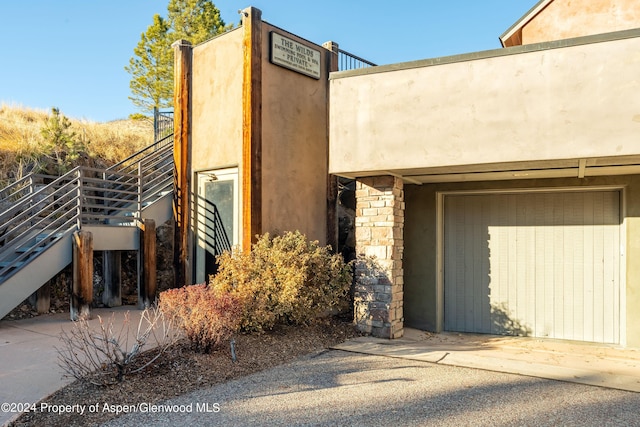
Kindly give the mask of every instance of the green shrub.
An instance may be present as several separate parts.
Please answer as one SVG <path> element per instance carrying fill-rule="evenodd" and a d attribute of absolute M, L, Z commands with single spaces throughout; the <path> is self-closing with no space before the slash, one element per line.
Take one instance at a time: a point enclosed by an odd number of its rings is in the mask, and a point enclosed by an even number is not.
<path fill-rule="evenodd" d="M 260 237 L 249 253 L 223 254 L 218 259 L 219 268 L 217 274 L 212 278 L 211 287 L 215 295 L 231 295 L 241 300 L 242 310 L 241 328 L 246 331 L 259 331 L 271 329 L 278 323 L 299 324 L 307 323 L 331 310 L 342 310 L 348 306 L 347 296 L 352 280 L 351 265 L 345 263 L 341 255 L 331 254 L 330 247 L 320 247 L 317 241 L 308 241 L 304 235 L 297 231 L 270 238 L 268 233 Z"/>
<path fill-rule="evenodd" d="M 241 310 L 240 301 L 237 297 L 231 294 L 215 295 L 206 284 L 199 284 L 170 290 L 160 293 L 158 308 L 169 318 L 174 319 L 176 323 L 185 333 L 187 337 L 198 350 L 206 353 L 219 346 L 231 338 L 233 334 L 238 330 Z"/>

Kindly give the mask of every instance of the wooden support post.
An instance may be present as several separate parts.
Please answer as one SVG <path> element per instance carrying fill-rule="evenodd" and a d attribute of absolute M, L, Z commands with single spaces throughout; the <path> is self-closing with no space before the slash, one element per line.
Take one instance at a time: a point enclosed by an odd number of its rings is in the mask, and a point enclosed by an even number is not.
<path fill-rule="evenodd" d="M 338 181 L 338 176 L 327 173 L 327 244 L 331 246 L 334 252 L 338 252 L 341 248 L 339 248 L 339 228 L 338 224 L 339 220 L 338 215 L 338 198 L 339 194 Z M 327 51 L 327 63 L 328 73 L 338 71 L 338 58 L 339 48 L 338 43 L 330 41 L 323 44 L 323 46 Z M 330 120 L 329 103 L 327 103 L 326 115 L 327 130 L 326 148 L 327 162 L 327 170 L 328 172 L 329 154 L 329 126 Z M 327 96 L 329 100 L 329 93 L 330 89 L 328 81 L 326 86 Z"/>
<path fill-rule="evenodd" d="M 90 308 L 93 298 L 93 240 L 90 232 L 80 230 L 73 234 L 73 275 L 70 308 L 70 314 L 71 320 L 75 321 L 82 318 L 89 319 L 91 316 Z"/>
<path fill-rule="evenodd" d="M 149 307 L 154 304 L 156 300 L 157 284 L 156 251 L 156 230 L 155 221 L 150 219 L 144 219 L 140 225 L 140 246 L 138 260 L 138 308 L 143 309 Z"/>
<path fill-rule="evenodd" d="M 192 65 L 192 46 L 188 40 L 178 40 L 172 44 L 174 51 L 174 197 L 173 205 L 175 225 L 174 252 L 174 264 L 176 285 L 180 287 L 186 285 L 191 275 L 188 259 L 189 250 L 188 245 L 189 222 L 190 168 L 190 150 L 191 146 L 190 139 L 190 116 Z"/>
<path fill-rule="evenodd" d="M 46 284 L 45 284 L 36 291 L 36 309 L 39 314 L 43 314 L 48 313 L 50 309 L 51 293 L 51 287 L 48 281 Z"/>
<path fill-rule="evenodd" d="M 121 267 L 121 251 L 108 250 L 103 252 L 103 270 L 104 288 L 102 296 L 102 301 L 105 306 L 110 307 L 122 306 L 121 291 L 122 278 Z"/>
<path fill-rule="evenodd" d="M 243 66 L 243 136 L 241 178 L 240 188 L 242 189 L 242 218 L 241 247 L 243 251 L 249 251 L 258 234 L 262 234 L 262 29 L 261 10 L 252 7 L 242 10 L 242 19 L 244 35 L 243 40 L 244 61 Z"/>
<path fill-rule="evenodd" d="M 49 312 L 50 308 L 51 292 L 50 285 L 48 281 L 28 298 L 28 302 L 31 306 L 35 308 L 39 314 L 44 314 Z"/>

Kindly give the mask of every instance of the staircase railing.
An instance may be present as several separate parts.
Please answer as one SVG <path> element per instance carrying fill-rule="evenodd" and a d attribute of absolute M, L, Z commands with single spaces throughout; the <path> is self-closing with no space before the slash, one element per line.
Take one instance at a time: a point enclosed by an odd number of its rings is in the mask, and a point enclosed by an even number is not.
<path fill-rule="evenodd" d="M 341 49 L 338 49 L 338 70 L 340 71 L 358 69 L 362 68 L 366 68 L 376 66 L 376 64 L 367 60 L 350 53 Z"/>
<path fill-rule="evenodd" d="M 0 223 L 3 224 L 4 232 L 0 241 L 0 283 L 16 272 L 32 258 L 36 256 L 59 239 L 79 227 L 82 208 L 81 203 L 80 176 L 82 168 L 78 167 L 29 195 L 23 197 L 11 207 L 0 214 Z"/>
<path fill-rule="evenodd" d="M 173 183 L 173 136 L 169 135 L 155 144 L 144 149 L 106 170 L 80 166 L 57 178 L 40 175 L 27 176 L 0 191 L 0 201 L 7 203 L 7 208 L 0 211 L 0 284 L 18 271 L 32 259 L 66 235 L 80 229 L 83 225 L 96 224 L 127 226 L 142 218 L 144 208 L 155 200 L 171 191 Z M 49 184 L 36 186 L 35 180 L 40 178 L 49 180 Z"/>
<path fill-rule="evenodd" d="M 24 196 L 35 192 L 39 187 L 43 186 L 45 181 L 51 182 L 58 177 L 41 174 L 36 174 L 30 173 L 0 190 L 0 211 L 7 207 L 10 204 L 15 202 Z"/>

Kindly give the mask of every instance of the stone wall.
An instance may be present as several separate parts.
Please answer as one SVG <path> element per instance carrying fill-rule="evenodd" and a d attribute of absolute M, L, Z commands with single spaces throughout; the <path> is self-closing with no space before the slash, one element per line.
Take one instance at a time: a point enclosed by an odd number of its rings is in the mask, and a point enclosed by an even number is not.
<path fill-rule="evenodd" d="M 403 334 L 403 270 L 402 261 L 404 245 L 403 235 L 404 223 L 404 196 L 402 179 L 391 176 L 377 176 L 358 179 L 356 183 L 356 250 L 358 257 L 355 271 L 354 320 L 359 330 L 378 337 L 391 338 L 400 338 Z"/>

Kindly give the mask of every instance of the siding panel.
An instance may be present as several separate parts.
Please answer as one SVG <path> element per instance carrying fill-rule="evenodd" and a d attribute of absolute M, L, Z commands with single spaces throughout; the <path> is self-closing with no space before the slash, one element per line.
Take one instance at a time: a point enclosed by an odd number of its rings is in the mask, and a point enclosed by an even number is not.
<path fill-rule="evenodd" d="M 445 195 L 444 248 L 445 329 L 452 331 L 534 336 L 618 344 L 620 331 L 620 291 L 619 287 L 620 265 L 620 193 L 616 191 L 583 191 L 576 192 L 452 195 Z"/>

